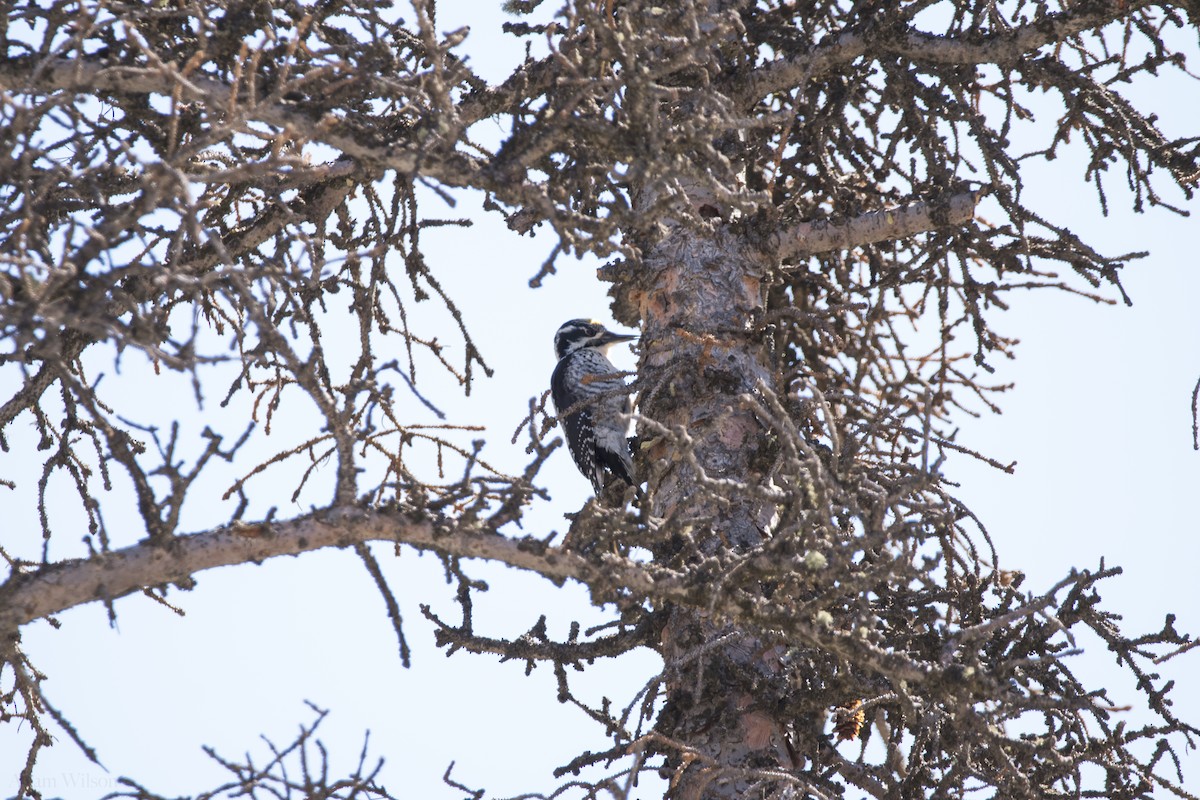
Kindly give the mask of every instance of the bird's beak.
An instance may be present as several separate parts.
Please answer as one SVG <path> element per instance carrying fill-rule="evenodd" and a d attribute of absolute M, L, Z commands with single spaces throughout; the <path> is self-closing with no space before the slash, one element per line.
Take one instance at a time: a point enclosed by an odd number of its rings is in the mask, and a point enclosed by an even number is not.
<path fill-rule="evenodd" d="M 598 337 L 598 342 L 597 346 L 606 347 L 617 343 L 631 341 L 638 339 L 638 335 L 623 334 L 615 333 L 610 331 L 606 331 Z"/>

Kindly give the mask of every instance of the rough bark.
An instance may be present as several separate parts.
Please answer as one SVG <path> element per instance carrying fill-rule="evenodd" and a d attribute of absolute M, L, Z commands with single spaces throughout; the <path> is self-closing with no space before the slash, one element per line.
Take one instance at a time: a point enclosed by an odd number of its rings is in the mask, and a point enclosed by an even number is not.
<path fill-rule="evenodd" d="M 677 569 L 718 570 L 726 552 L 746 552 L 760 545 L 775 513 L 767 502 L 750 492 L 712 492 L 712 484 L 743 488 L 763 479 L 763 428 L 745 398 L 773 384 L 757 329 L 764 303 L 764 279 L 773 266 L 772 255 L 748 249 L 745 238 L 718 224 L 677 228 L 653 246 L 645 255 L 641 278 L 617 300 L 637 307 L 645 343 L 638 366 L 641 414 L 653 422 L 640 429 L 646 463 L 667 465 L 649 474 L 653 515 L 665 521 L 656 534 L 658 560 Z M 732 770 L 778 766 L 782 740 L 755 708 L 772 700 L 760 687 L 768 669 L 758 639 L 702 611 L 676 606 L 662 630 L 662 653 L 668 677 L 668 699 L 656 730 L 681 746 L 671 751 L 672 785 L 680 798 L 742 796 L 747 784 L 724 777 L 712 787 L 712 763 Z"/>

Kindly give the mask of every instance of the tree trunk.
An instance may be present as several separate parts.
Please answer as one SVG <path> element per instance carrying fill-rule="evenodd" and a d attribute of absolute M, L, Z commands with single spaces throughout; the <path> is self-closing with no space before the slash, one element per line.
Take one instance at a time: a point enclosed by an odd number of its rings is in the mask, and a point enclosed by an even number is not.
<path fill-rule="evenodd" d="M 644 342 L 638 370 L 643 473 L 649 478 L 653 518 L 662 521 L 655 543 L 657 560 L 717 585 L 729 556 L 759 546 L 771 523 L 773 508 L 746 489 L 763 480 L 764 428 L 742 397 L 756 394 L 760 383 L 774 389 L 759 326 L 771 256 L 747 247 L 747 239 L 719 221 L 680 225 L 648 249 L 635 279 L 616 290 L 618 313 L 641 318 Z M 747 787 L 743 782 L 712 782 L 713 768 L 779 767 L 784 749 L 779 730 L 761 710 L 772 671 L 769 658 L 755 639 L 701 612 L 675 607 L 662 633 L 662 651 L 668 677 L 668 700 L 656 730 L 666 741 L 673 796 L 685 798 L 740 796 Z"/>

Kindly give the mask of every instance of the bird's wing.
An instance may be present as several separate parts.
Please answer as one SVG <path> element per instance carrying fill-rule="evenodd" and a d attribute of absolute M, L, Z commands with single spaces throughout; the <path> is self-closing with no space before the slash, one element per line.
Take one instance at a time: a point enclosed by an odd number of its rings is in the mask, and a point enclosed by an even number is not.
<path fill-rule="evenodd" d="M 552 380 L 552 399 L 566 434 L 566 439 L 570 453 L 580 472 L 591 481 L 596 492 L 600 492 L 604 485 L 602 468 L 596 458 L 596 444 L 593 434 L 593 422 L 591 409 L 586 404 L 579 410 L 564 416 L 563 412 L 572 406 L 572 399 L 564 388 L 561 372 L 567 368 L 569 359 L 563 358 L 556 366 Z"/>

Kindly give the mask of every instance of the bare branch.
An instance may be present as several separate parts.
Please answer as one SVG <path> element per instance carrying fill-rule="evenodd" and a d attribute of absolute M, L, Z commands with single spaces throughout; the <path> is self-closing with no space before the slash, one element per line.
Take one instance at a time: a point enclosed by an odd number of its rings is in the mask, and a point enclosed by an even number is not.
<path fill-rule="evenodd" d="M 812 255 L 839 249 L 847 250 L 881 241 L 900 239 L 923 232 L 938 230 L 961 224 L 973 218 L 978 201 L 989 192 L 987 187 L 972 191 L 953 195 L 943 200 L 912 203 L 898 208 L 870 212 L 845 221 L 824 220 L 801 223 L 776 234 L 778 251 L 783 258 Z"/>
<path fill-rule="evenodd" d="M 87 559 L 61 562 L 31 574 L 16 574 L 0 588 L 0 630 L 11 634 L 22 625 L 84 603 L 119 598 L 142 589 L 182 581 L 203 570 L 230 565 L 260 562 L 273 557 L 298 554 L 328 547 L 347 547 L 371 541 L 398 542 L 463 558 L 483 558 L 540 574 L 553 581 L 571 579 L 596 582 L 597 587 L 623 586 L 641 594 L 654 592 L 654 577 L 649 568 L 628 562 L 600 564 L 532 539 L 511 540 L 483 528 L 421 518 L 401 510 L 344 508 L 324 511 L 285 521 L 234 524 L 201 533 L 177 536 L 167 547 L 143 543 Z"/>
<path fill-rule="evenodd" d="M 116 66 L 84 59 L 46 59 L 35 62 L 27 59 L 13 59 L 0 65 L 0 87 L 16 92 L 97 91 L 137 94 L 154 93 L 169 96 L 176 93 L 183 99 L 200 102 L 210 107 L 235 109 L 243 120 L 266 123 L 297 136 L 326 143 L 363 164 L 379 168 L 391 168 L 404 175 L 420 173 L 452 186 L 471 185 L 470 177 L 481 169 L 482 163 L 461 153 L 450 159 L 436 155 L 441 147 L 436 138 L 416 144 L 391 143 L 386 147 L 377 147 L 360 141 L 333 116 L 314 118 L 301 110 L 270 98 L 250 102 L 240 96 L 225 82 L 201 76 L 186 76 L 172 67 L 138 67 Z"/>
<path fill-rule="evenodd" d="M 1152 4 L 1152 0 L 1100 0 L 1079 4 L 1061 13 L 1047 15 L 1036 21 L 994 33 L 970 37 L 943 36 L 910 30 L 899 32 L 886 29 L 878 33 L 870 30 L 843 33 L 830 41 L 820 43 L 803 54 L 772 62 L 739 79 L 742 84 L 733 88 L 733 94 L 752 100 L 801 85 L 804 80 L 827 73 L 866 55 L 876 58 L 886 55 L 899 56 L 920 64 L 943 65 L 1009 64 L 1029 53 L 1130 15 Z"/>

